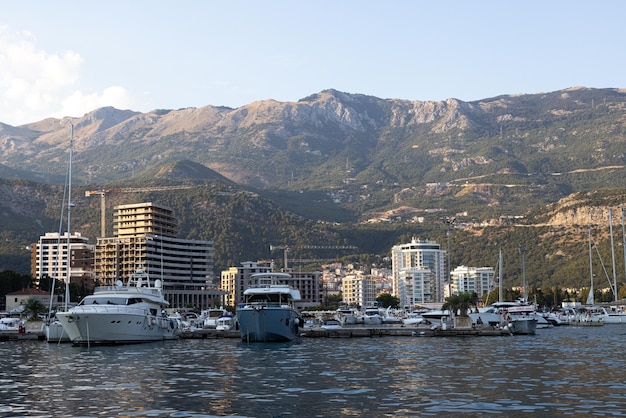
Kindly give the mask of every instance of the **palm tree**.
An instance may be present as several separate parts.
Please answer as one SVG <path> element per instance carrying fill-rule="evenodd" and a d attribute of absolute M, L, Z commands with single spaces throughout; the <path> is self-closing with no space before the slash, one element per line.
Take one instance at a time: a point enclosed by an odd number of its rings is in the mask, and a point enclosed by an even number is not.
<path fill-rule="evenodd" d="M 46 312 L 47 310 L 46 306 L 38 299 L 34 298 L 29 298 L 26 302 L 24 308 L 24 312 L 28 318 L 38 318 L 37 316 L 38 314 Z"/>
<path fill-rule="evenodd" d="M 476 306 L 478 301 L 478 295 L 474 292 L 470 293 L 465 293 L 455 294 L 448 297 L 442 307 L 442 309 L 450 311 L 452 317 L 454 317 L 455 324 L 455 328 L 471 328 L 472 325 L 469 319 L 468 312 L 471 308 Z M 459 315 L 455 316 L 458 311 Z"/>

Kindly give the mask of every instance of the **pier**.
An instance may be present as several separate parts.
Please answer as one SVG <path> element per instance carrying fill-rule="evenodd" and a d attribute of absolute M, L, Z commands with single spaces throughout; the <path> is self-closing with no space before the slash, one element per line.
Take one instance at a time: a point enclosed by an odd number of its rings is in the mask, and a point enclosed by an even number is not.
<path fill-rule="evenodd" d="M 327 329 L 315 328 L 303 330 L 300 334 L 300 338 L 351 338 L 384 337 L 468 337 L 491 336 L 506 336 L 511 335 L 509 331 L 490 327 L 481 327 L 469 329 L 436 329 L 434 330 L 429 327 L 406 327 L 392 326 L 370 327 L 358 327 L 345 327 L 334 329 Z M 211 329 L 195 329 L 197 330 L 183 331 L 179 337 L 183 339 L 200 339 L 241 338 L 239 330 L 231 330 L 227 331 Z"/>

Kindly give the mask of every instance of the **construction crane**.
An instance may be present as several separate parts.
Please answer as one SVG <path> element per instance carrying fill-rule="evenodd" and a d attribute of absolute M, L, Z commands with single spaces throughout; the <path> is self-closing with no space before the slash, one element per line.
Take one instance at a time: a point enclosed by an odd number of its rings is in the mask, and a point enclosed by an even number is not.
<path fill-rule="evenodd" d="M 326 246 L 304 245 L 297 245 L 293 246 L 285 245 L 270 245 L 269 247 L 270 251 L 283 250 L 284 254 L 284 265 L 285 271 L 288 267 L 288 252 L 293 249 L 294 250 L 312 249 L 315 250 L 327 250 L 331 249 L 344 250 L 354 250 L 359 248 L 355 246 L 346 245 L 340 246 Z M 315 260 L 308 259 L 309 262 Z"/>
<path fill-rule="evenodd" d="M 85 196 L 89 197 L 93 195 L 99 195 L 101 198 L 101 237 L 103 238 L 107 235 L 105 230 L 106 222 L 106 206 L 105 195 L 113 193 L 138 193 L 143 192 L 166 191 L 188 189 L 195 187 L 194 185 L 179 185 L 177 186 L 160 186 L 148 187 L 126 188 L 116 188 L 97 190 L 91 190 L 85 191 Z"/>
<path fill-rule="evenodd" d="M 105 231 L 106 220 L 105 219 L 106 206 L 105 201 L 105 194 L 108 193 L 104 190 L 99 190 L 101 191 L 86 191 L 85 194 L 86 197 L 89 197 L 93 195 L 100 195 L 101 197 L 101 237 L 104 238 L 106 234 Z"/>

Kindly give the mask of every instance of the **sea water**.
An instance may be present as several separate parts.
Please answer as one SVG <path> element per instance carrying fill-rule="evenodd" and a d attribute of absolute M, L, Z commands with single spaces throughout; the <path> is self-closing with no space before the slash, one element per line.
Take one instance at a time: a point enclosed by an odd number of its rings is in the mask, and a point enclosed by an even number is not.
<path fill-rule="evenodd" d="M 538 330 L 535 336 L 442 338 L 428 337 L 307 338 L 291 343 L 246 343 L 236 339 L 183 340 L 122 346 L 84 347 L 33 341 L 0 341 L 0 416 L 75 417 L 334 417 L 342 416 L 399 417 L 432 416 L 622 416 L 626 415 L 626 363 L 624 344 L 626 325 L 607 325 L 600 327 L 559 327 Z"/>

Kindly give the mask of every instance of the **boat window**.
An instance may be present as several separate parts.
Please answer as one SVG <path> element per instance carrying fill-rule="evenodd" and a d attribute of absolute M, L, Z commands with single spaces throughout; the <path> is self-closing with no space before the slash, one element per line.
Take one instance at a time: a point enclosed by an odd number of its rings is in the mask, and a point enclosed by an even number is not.
<path fill-rule="evenodd" d="M 83 304 L 86 305 L 126 305 L 126 298 L 106 297 L 97 297 L 95 298 L 86 298 Z"/>
<path fill-rule="evenodd" d="M 135 304 L 137 303 L 141 303 L 143 300 L 140 298 L 129 298 L 127 302 L 127 305 Z"/>

